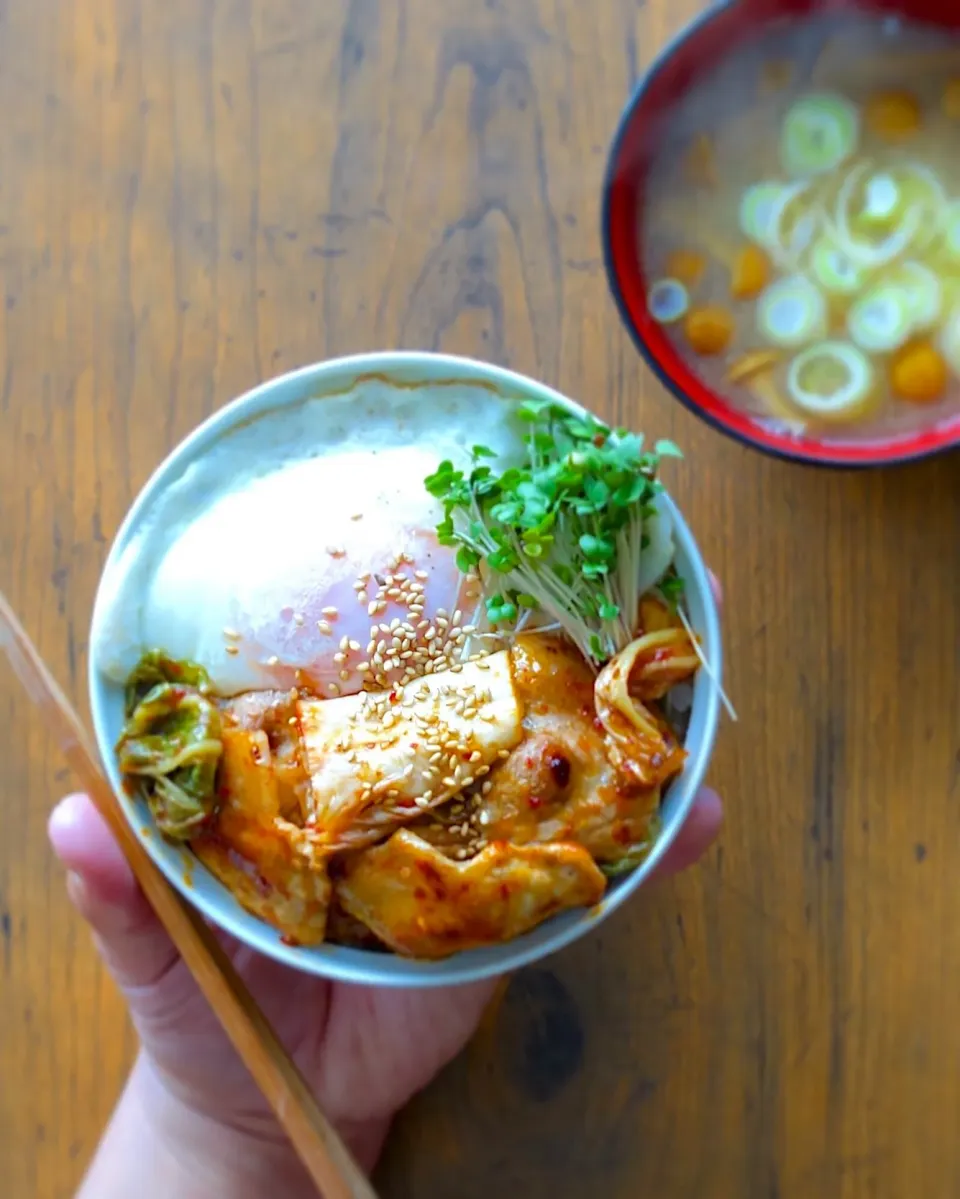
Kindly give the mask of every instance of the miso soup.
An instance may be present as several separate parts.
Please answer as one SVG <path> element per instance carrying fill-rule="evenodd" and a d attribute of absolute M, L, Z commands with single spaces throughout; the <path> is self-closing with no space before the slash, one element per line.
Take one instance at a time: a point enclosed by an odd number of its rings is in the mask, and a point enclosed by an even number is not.
<path fill-rule="evenodd" d="M 836 441 L 887 439 L 960 418 L 960 41 L 938 29 L 887 18 L 827 16 L 781 23 L 730 57 L 671 113 L 650 175 L 641 236 L 649 287 L 648 307 L 704 382 L 768 427 L 810 433 Z"/>

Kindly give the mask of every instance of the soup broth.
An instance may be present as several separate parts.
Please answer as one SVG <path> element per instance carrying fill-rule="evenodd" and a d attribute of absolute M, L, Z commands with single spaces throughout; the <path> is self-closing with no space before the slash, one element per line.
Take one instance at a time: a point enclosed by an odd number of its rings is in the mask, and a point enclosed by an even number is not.
<path fill-rule="evenodd" d="M 960 422 L 960 41 L 938 29 L 891 19 L 828 16 L 779 24 L 742 49 L 687 95 L 667 119 L 661 150 L 650 171 L 641 229 L 650 315 L 665 325 L 679 352 L 708 385 L 767 428 L 813 434 L 834 441 L 890 440 L 933 425 Z"/>

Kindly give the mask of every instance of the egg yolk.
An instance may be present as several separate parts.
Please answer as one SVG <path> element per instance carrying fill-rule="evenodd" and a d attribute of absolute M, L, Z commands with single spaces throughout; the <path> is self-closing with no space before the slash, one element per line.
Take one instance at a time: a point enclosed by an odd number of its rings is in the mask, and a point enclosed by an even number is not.
<path fill-rule="evenodd" d="M 900 399 L 915 403 L 930 403 L 940 398 L 946 389 L 948 378 L 947 367 L 941 355 L 928 341 L 908 344 L 893 357 L 890 370 L 891 388 Z"/>

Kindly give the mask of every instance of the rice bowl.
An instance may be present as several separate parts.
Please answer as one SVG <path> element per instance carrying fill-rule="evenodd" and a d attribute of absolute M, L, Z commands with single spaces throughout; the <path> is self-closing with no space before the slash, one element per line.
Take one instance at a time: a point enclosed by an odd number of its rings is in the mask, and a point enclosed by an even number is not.
<path fill-rule="evenodd" d="M 490 365 L 432 354 L 389 352 L 327 362 L 269 381 L 216 413 L 175 450 L 144 488 L 119 531 L 107 561 L 95 611 L 90 669 L 91 700 L 98 743 L 111 780 L 134 827 L 163 873 L 204 915 L 252 947 L 299 969 L 345 981 L 414 987 L 464 982 L 512 970 L 567 945 L 624 901 L 651 871 L 682 825 L 706 770 L 718 721 L 721 654 L 718 619 L 705 567 L 687 527 L 667 496 L 657 496 L 658 510 L 672 531 L 673 565 L 685 584 L 684 609 L 710 671 L 694 674 L 681 763 L 661 795 L 654 837 L 628 871 L 600 889 L 573 887 L 571 908 L 499 943 L 461 949 L 432 960 L 329 942 L 299 945 L 244 907 L 188 846 L 161 836 L 146 800 L 126 786 L 114 752 L 127 718 L 123 685 L 136 657 L 163 636 L 166 651 L 203 664 L 229 705 L 255 687 L 301 687 L 299 728 L 310 727 L 313 783 L 343 766 L 343 755 L 323 750 L 322 725 L 349 708 L 376 703 L 384 688 L 406 687 L 417 675 L 410 662 L 426 652 L 419 642 L 377 664 L 366 659 L 370 642 L 337 629 L 333 655 L 320 656 L 317 646 L 350 611 L 362 622 L 375 619 L 378 603 L 404 603 L 427 624 L 484 597 L 469 594 L 473 570 L 449 571 L 449 559 L 425 543 L 400 490 L 390 494 L 392 472 L 383 470 L 354 490 L 358 458 L 381 438 L 378 451 L 422 482 L 421 465 L 465 452 L 478 428 L 497 453 L 516 434 L 497 426 L 500 409 L 526 402 L 555 406 L 577 419 L 590 419 L 584 409 L 542 385 Z M 395 855 L 419 841 L 392 808 L 385 827 L 370 818 L 370 796 L 340 779 L 334 793 L 354 796 L 343 836 L 355 837 L 359 825 L 379 827 L 362 852 Z M 414 548 L 396 554 L 420 559 L 418 570 L 404 570 L 389 600 L 361 594 L 376 535 L 387 527 L 396 546 L 407 536 Z M 285 459 L 302 474 L 286 531 L 275 536 L 261 491 L 274 485 L 263 465 Z M 242 626 L 275 576 L 281 585 L 293 567 L 310 574 L 297 596 L 273 605 L 285 614 L 280 626 L 255 619 Z M 503 706 L 489 715 L 490 743 L 473 749 L 477 761 L 504 759 L 518 722 L 505 687 Z M 454 772 L 444 795 L 439 786 L 431 804 L 463 803 L 462 794 L 480 796 L 479 778 Z M 316 493 L 317 465 L 342 494 L 314 513 L 307 499 Z M 244 610 L 246 576 L 234 564 L 249 561 L 252 544 L 260 585 Z M 245 515 L 216 513 L 232 482 L 246 505 Z M 224 552 L 220 561 L 207 546 L 224 545 L 239 522 L 245 554 Z M 489 665 L 494 655 L 474 654 L 434 666 L 434 672 L 470 669 L 469 657 Z M 472 626 L 464 614 L 456 628 L 482 636 L 502 634 L 504 624 Z M 349 555 L 360 560 L 359 589 L 342 589 Z M 308 832 L 333 837 L 333 811 L 308 824 Z M 296 554 L 305 534 L 324 550 L 320 557 Z M 350 895 L 360 913 L 365 864 Z M 460 856 L 474 857 L 459 845 L 447 852 L 454 873 Z M 535 850 L 544 861 L 562 855 L 556 845 Z M 239 646 L 256 641 L 256 653 L 244 656 Z M 341 598 L 329 603 L 329 588 L 337 586 Z M 493 614 L 507 620 L 507 602 Z M 396 933 L 389 921 L 383 939 Z"/>

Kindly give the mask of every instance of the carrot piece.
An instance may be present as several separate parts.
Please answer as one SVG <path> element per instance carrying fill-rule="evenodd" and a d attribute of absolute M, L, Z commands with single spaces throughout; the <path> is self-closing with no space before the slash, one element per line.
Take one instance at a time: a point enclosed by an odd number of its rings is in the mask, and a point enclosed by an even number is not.
<path fill-rule="evenodd" d="M 666 275 L 683 283 L 690 289 L 695 288 L 701 280 L 707 265 L 707 261 L 704 255 L 696 251 L 687 249 L 678 249 L 670 254 L 666 263 Z"/>
<path fill-rule="evenodd" d="M 686 156 L 685 168 L 688 181 L 697 186 L 713 189 L 718 186 L 718 176 L 713 141 L 707 133 L 701 133 L 696 136 L 690 146 Z"/>
<path fill-rule="evenodd" d="M 922 118 L 919 103 L 913 95 L 904 91 L 892 91 L 879 93 L 870 98 L 864 107 L 864 121 L 869 129 L 884 140 L 890 142 L 899 142 L 912 136 L 920 127 Z"/>
<path fill-rule="evenodd" d="M 753 376 L 747 383 L 747 387 L 753 397 L 759 404 L 764 414 L 779 420 L 793 423 L 798 420 L 798 415 L 785 400 L 780 391 L 776 380 L 771 372 L 760 372 Z"/>
<path fill-rule="evenodd" d="M 948 378 L 948 370 L 943 358 L 929 341 L 917 341 L 904 346 L 893 358 L 890 367 L 890 380 L 892 389 L 899 398 L 914 403 L 930 403 L 940 398 L 946 389 Z"/>
<path fill-rule="evenodd" d="M 726 374 L 726 381 L 731 384 L 739 384 L 751 381 L 759 374 L 772 370 L 780 360 L 781 354 L 778 350 L 762 349 L 748 351 L 736 360 L 730 367 Z"/>
<path fill-rule="evenodd" d="M 757 296 L 766 286 L 770 276 L 770 264 L 766 254 L 758 247 L 749 243 L 738 254 L 732 267 L 730 288 L 731 294 L 737 300 L 751 299 Z"/>
<path fill-rule="evenodd" d="M 760 75 L 760 90 L 763 95 L 782 90 L 792 82 L 794 75 L 794 68 L 789 59 L 773 59 L 765 62 L 761 68 Z"/>
<path fill-rule="evenodd" d="M 685 320 L 685 332 L 692 349 L 699 355 L 708 356 L 720 354 L 728 347 L 735 330 L 734 318 L 730 312 L 720 306 L 705 306 L 691 309 Z"/>
<path fill-rule="evenodd" d="M 955 121 L 960 121 L 960 77 L 949 80 L 946 84 L 942 96 L 942 110 L 949 119 Z"/>

